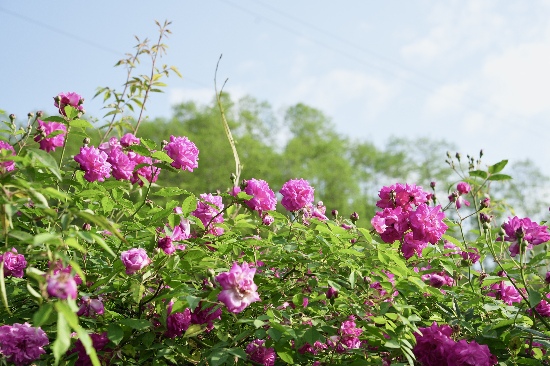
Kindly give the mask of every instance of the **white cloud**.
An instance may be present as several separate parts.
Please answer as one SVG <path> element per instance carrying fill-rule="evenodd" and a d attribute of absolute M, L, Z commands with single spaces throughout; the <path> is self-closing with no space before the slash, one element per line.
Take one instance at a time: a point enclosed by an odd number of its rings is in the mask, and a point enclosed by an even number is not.
<path fill-rule="evenodd" d="M 526 116 L 532 116 L 550 110 L 550 39 L 545 42 L 528 43 L 507 49 L 499 55 L 486 60 L 482 71 L 483 81 L 488 89 L 491 102 L 506 110 Z"/>
<path fill-rule="evenodd" d="M 470 89 L 470 82 L 461 82 L 459 83 L 454 83 L 445 85 L 439 88 L 431 95 L 427 98 L 425 109 L 428 114 L 437 116 L 442 114 L 455 113 L 463 107 L 464 98 Z"/>

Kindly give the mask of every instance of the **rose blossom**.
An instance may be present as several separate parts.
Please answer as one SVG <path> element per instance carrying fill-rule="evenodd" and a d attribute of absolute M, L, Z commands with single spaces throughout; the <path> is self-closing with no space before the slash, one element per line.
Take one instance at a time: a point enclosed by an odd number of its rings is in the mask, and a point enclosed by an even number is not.
<path fill-rule="evenodd" d="M 436 322 L 435 322 L 429 327 L 423 327 L 419 328 L 420 334 L 415 332 L 416 344 L 412 351 L 422 366 L 439 366 L 446 365 L 447 358 L 455 342 L 451 337 L 452 333 L 452 329 L 447 325 L 438 326 Z"/>
<path fill-rule="evenodd" d="M 104 306 L 101 298 L 93 299 L 87 296 L 83 296 L 79 303 L 80 307 L 77 313 L 78 316 L 82 316 L 95 318 L 96 316 L 104 314 Z"/>
<path fill-rule="evenodd" d="M 54 105 L 58 108 L 60 113 L 65 116 L 65 109 L 64 111 L 65 106 L 69 105 L 80 111 L 84 111 L 82 104 L 84 100 L 80 95 L 74 92 L 68 92 L 64 93 L 60 93 L 58 96 L 54 97 Z"/>
<path fill-rule="evenodd" d="M 167 326 L 167 330 L 165 336 L 170 338 L 174 338 L 182 335 L 184 331 L 186 331 L 191 323 L 191 313 L 189 308 L 187 308 L 182 312 L 175 313 L 171 313 L 172 306 L 170 305 L 168 309 L 169 313 L 166 322 Z"/>
<path fill-rule="evenodd" d="M 313 202 L 314 198 L 314 190 L 305 179 L 293 179 L 288 181 L 284 184 L 279 192 L 282 194 L 283 198 L 281 204 L 289 211 L 297 211 L 303 208 L 308 204 Z"/>
<path fill-rule="evenodd" d="M 171 166 L 177 169 L 187 170 L 191 172 L 198 167 L 198 157 L 199 151 L 194 143 L 190 141 L 187 137 L 176 137 L 172 135 L 170 137 L 170 141 L 164 148 L 168 156 L 174 160 L 171 164 Z"/>
<path fill-rule="evenodd" d="M 132 180 L 134 172 L 134 169 L 137 164 L 137 162 L 131 159 L 128 154 L 124 153 L 120 147 L 116 148 L 113 148 L 108 154 L 107 162 L 111 164 L 113 177 L 118 180 Z"/>
<path fill-rule="evenodd" d="M 257 285 L 252 281 L 257 268 L 250 268 L 248 264 L 244 261 L 242 265 L 239 265 L 235 262 L 229 272 L 222 273 L 215 277 L 216 281 L 221 285 L 222 289 L 221 293 L 218 296 L 218 300 L 223 302 L 231 313 L 241 313 L 247 306 L 256 301 L 261 300 L 257 292 Z"/>
<path fill-rule="evenodd" d="M 38 134 L 34 137 L 34 141 L 39 142 L 41 150 L 45 150 L 47 152 L 54 151 L 58 147 L 63 146 L 64 142 L 65 136 L 67 129 L 65 124 L 56 122 L 45 122 L 41 120 L 38 120 L 39 127 L 37 129 Z M 47 137 L 53 132 L 58 130 L 63 132 L 52 137 Z"/>
<path fill-rule="evenodd" d="M 17 322 L 12 325 L 6 325 L 0 326 L 0 354 L 4 356 L 7 362 L 11 362 L 17 366 L 27 365 L 32 362 L 39 359 L 41 355 L 45 353 L 43 346 L 48 345 L 49 341 L 45 332 L 39 327 L 36 328 L 27 323 L 21 324 Z"/>
<path fill-rule="evenodd" d="M 140 144 L 140 139 L 131 133 L 126 133 L 125 135 L 121 137 L 120 141 L 120 145 L 124 147 L 127 147 L 131 145 L 136 145 Z"/>
<path fill-rule="evenodd" d="M 222 235 L 224 231 L 223 228 L 215 227 L 211 224 L 222 223 L 224 220 L 223 215 L 219 214 L 223 209 L 224 207 L 221 196 L 215 196 L 211 194 L 200 194 L 201 201 L 198 202 L 196 210 L 190 214 L 200 219 L 203 224 L 205 228 L 209 233 L 217 236 Z"/>
<path fill-rule="evenodd" d="M 504 281 L 500 281 L 502 282 L 492 284 L 489 288 L 495 292 L 487 292 L 487 296 L 495 297 L 496 299 L 500 299 L 507 304 L 511 305 L 514 303 L 520 303 L 522 300 L 522 296 L 513 285 L 507 285 Z"/>
<path fill-rule="evenodd" d="M 269 187 L 268 183 L 263 180 L 258 180 L 254 178 L 246 181 L 246 186 L 244 192 L 249 195 L 254 196 L 249 200 L 244 201 L 250 209 L 258 211 L 260 214 L 264 211 L 270 211 L 275 210 L 277 201 L 274 193 Z"/>
<path fill-rule="evenodd" d="M 131 250 L 125 251 L 121 253 L 121 259 L 123 263 L 126 268 L 126 274 L 130 275 L 140 270 L 152 262 L 148 257 L 146 251 L 142 248 L 132 248 Z"/>
<path fill-rule="evenodd" d="M 10 160 L 5 160 L 7 161 L 0 162 L 0 173 L 4 173 L 9 172 L 15 170 L 15 165 L 14 161 Z M 16 155 L 14 148 L 8 143 L 2 140 L 0 140 L 0 151 L 7 150 L 7 151 L 11 151 L 11 155 L 14 156 Z"/>
<path fill-rule="evenodd" d="M 397 184 L 382 187 L 379 193 L 380 200 L 376 204 L 376 206 L 383 209 L 401 207 L 404 211 L 408 211 L 421 204 L 427 202 L 428 193 L 426 192 L 420 187 L 413 184 L 407 184 L 395 183 Z"/>
<path fill-rule="evenodd" d="M 405 259 L 409 259 L 416 253 L 418 257 L 422 257 L 422 252 L 424 248 L 428 245 L 428 242 L 421 240 L 414 240 L 412 232 L 407 232 L 403 238 L 403 242 L 401 247 L 401 251 Z"/>
<path fill-rule="evenodd" d="M 47 291 L 50 296 L 59 298 L 60 299 L 65 299 L 69 298 L 76 299 L 77 297 L 77 285 L 74 279 L 70 274 L 63 272 L 59 272 L 59 273 L 48 276 L 47 281 Z"/>
<path fill-rule="evenodd" d="M 80 153 L 73 157 L 75 161 L 80 164 L 80 168 L 85 171 L 84 178 L 90 182 L 98 181 L 101 182 L 110 177 L 111 165 L 107 160 L 108 157 L 106 153 L 94 147 L 89 147 L 85 146 L 80 148 Z"/>
<path fill-rule="evenodd" d="M 27 265 L 24 255 L 18 253 L 16 249 L 12 247 L 11 251 L 7 251 L 2 255 L 0 255 L 0 263 L 4 261 L 4 276 L 6 277 L 11 276 L 21 278 L 23 277 L 23 271 Z"/>
<path fill-rule="evenodd" d="M 469 343 L 465 340 L 460 340 L 454 344 L 452 348 L 449 351 L 447 358 L 447 366 L 492 366 L 498 363 L 497 358 L 491 354 L 487 345 L 479 345 L 476 341 L 472 341 Z"/>
<path fill-rule="evenodd" d="M 276 354 L 274 348 L 268 348 L 264 346 L 265 340 L 256 339 L 250 343 L 246 347 L 246 352 L 250 360 L 256 363 L 266 366 L 274 366 L 276 358 Z"/>
<path fill-rule="evenodd" d="M 457 184 L 457 190 L 461 195 L 463 194 L 467 194 L 470 192 L 471 188 L 469 184 L 465 182 L 461 182 Z"/>
<path fill-rule="evenodd" d="M 508 241 L 512 243 L 509 248 L 510 254 L 513 257 L 519 253 L 520 249 L 519 244 L 521 240 L 525 241 L 527 244 L 526 249 L 532 249 L 533 245 L 537 245 L 546 242 L 550 240 L 550 235 L 548 232 L 548 227 L 540 225 L 532 221 L 528 218 L 519 218 L 517 216 L 507 219 L 509 220 L 502 225 L 506 235 L 503 241 Z"/>
<path fill-rule="evenodd" d="M 440 239 L 447 229 L 448 227 L 443 221 L 445 215 L 441 210 L 441 206 L 431 207 L 423 203 L 409 216 L 410 224 L 413 234 L 413 238 L 416 240 L 423 240 L 435 244 Z"/>
<path fill-rule="evenodd" d="M 67 354 L 78 353 L 78 358 L 75 364 L 81 366 L 93 366 L 90 358 L 87 354 L 86 349 L 79 338 L 75 343 L 74 347 Z M 89 334 L 92 341 L 93 348 L 97 351 L 112 351 L 111 349 L 105 348 L 109 342 L 107 332 L 100 334 L 95 333 Z M 105 354 L 102 358 L 99 354 L 98 356 L 101 364 L 108 364 L 109 356 Z"/>
<path fill-rule="evenodd" d="M 144 177 L 147 181 L 152 183 L 157 181 L 161 168 L 152 166 L 153 162 L 152 158 L 143 156 L 136 153 L 131 150 L 128 154 L 128 158 L 132 161 L 137 165 L 142 164 L 147 164 L 134 171 L 131 179 L 130 180 L 132 184 L 138 183 L 141 186 L 143 186 L 143 182 L 140 178 L 140 176 Z"/>

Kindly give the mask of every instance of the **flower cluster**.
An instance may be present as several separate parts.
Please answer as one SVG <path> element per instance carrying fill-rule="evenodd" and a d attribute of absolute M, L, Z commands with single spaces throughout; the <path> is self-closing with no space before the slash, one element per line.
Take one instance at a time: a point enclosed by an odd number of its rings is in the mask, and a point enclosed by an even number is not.
<path fill-rule="evenodd" d="M 213 194 L 200 194 L 201 201 L 198 202 L 197 207 L 191 214 L 196 217 L 201 221 L 207 232 L 213 235 L 218 236 L 222 235 L 224 231 L 224 228 L 213 226 L 217 223 L 222 223 L 224 219 L 222 214 L 220 214 L 224 207 L 221 196 L 214 196 Z"/>
<path fill-rule="evenodd" d="M 67 129 L 66 125 L 62 123 L 54 122 L 45 122 L 41 120 L 38 120 L 37 134 L 34 138 L 34 141 L 39 142 L 40 146 L 40 149 L 44 150 L 47 152 L 55 151 L 56 148 L 63 146 L 65 140 L 65 136 Z M 48 138 L 48 136 L 55 132 L 54 136 Z"/>
<path fill-rule="evenodd" d="M 359 339 L 359 337 L 362 333 L 364 329 L 356 328 L 355 318 L 352 314 L 346 321 L 344 321 L 341 325 L 337 336 L 332 336 L 327 340 L 327 344 L 335 349 L 339 353 L 343 353 L 350 349 L 356 349 L 360 348 L 362 343 Z"/>
<path fill-rule="evenodd" d="M 230 312 L 239 313 L 243 311 L 246 307 L 252 303 L 261 300 L 257 292 L 257 285 L 252 281 L 256 271 L 256 268 L 250 268 L 248 264 L 245 262 L 241 265 L 236 264 L 235 262 L 229 272 L 224 272 L 215 277 L 216 281 L 220 284 L 222 290 L 218 296 L 218 300 L 224 303 Z"/>
<path fill-rule="evenodd" d="M 304 208 L 309 204 L 311 204 L 314 200 L 314 188 L 310 186 L 306 180 L 302 179 L 293 179 L 286 182 L 279 191 L 283 197 L 281 202 L 283 206 L 289 211 L 297 211 Z"/>
<path fill-rule="evenodd" d="M 448 197 L 450 201 L 455 203 L 457 209 L 461 209 L 462 205 L 470 206 L 470 202 L 466 200 L 466 199 L 462 196 L 467 194 L 470 192 L 471 188 L 469 184 L 465 182 L 461 182 L 457 184 L 457 190 L 451 193 Z"/>
<path fill-rule="evenodd" d="M 401 251 L 407 260 L 416 253 L 420 257 L 424 248 L 430 243 L 435 244 L 442 236 L 448 227 L 443 221 L 445 215 L 441 210 L 441 206 L 429 207 L 427 203 L 429 194 L 416 185 L 402 184 L 397 183 L 388 187 L 383 187 L 379 193 L 380 200 L 375 204 L 384 211 L 377 212 L 370 222 L 385 243 L 392 243 L 397 240 L 401 242 Z"/>
<path fill-rule="evenodd" d="M 83 366 L 92 366 L 92 362 L 86 351 L 86 349 L 79 338 L 75 343 L 74 347 L 67 353 L 69 354 L 78 353 L 78 357 L 76 365 Z M 102 351 L 107 352 L 112 350 L 107 348 L 106 347 L 109 342 L 109 340 L 107 336 L 107 332 L 101 334 L 93 333 L 89 335 L 92 341 L 92 345 L 96 351 Z M 103 360 L 102 364 L 108 364 L 103 362 L 107 362 L 108 358 L 108 355 L 104 355 Z M 100 360 L 103 359 L 99 356 Z"/>
<path fill-rule="evenodd" d="M 121 259 L 123 263 L 126 268 L 126 274 L 131 275 L 145 267 L 151 263 L 151 261 L 148 256 L 146 252 L 143 248 L 132 248 L 132 249 L 125 251 L 121 253 Z"/>
<path fill-rule="evenodd" d="M 514 286 L 510 284 L 508 284 L 504 281 L 500 281 L 491 285 L 490 288 L 491 291 L 487 293 L 487 296 L 494 297 L 497 299 L 502 300 L 505 304 L 511 305 L 514 303 L 520 303 L 522 300 L 522 296 Z"/>
<path fill-rule="evenodd" d="M 177 169 L 187 170 L 191 172 L 198 167 L 198 157 L 199 151 L 193 142 L 192 142 L 186 137 L 176 137 L 172 135 L 170 138 L 170 142 L 166 145 L 164 149 L 169 157 L 174 160 L 171 164 L 171 166 Z"/>
<path fill-rule="evenodd" d="M 272 348 L 268 348 L 264 346 L 265 340 L 256 339 L 247 345 L 245 350 L 248 355 L 249 359 L 254 362 L 266 366 L 272 366 L 275 364 L 276 356 L 275 350 Z"/>
<path fill-rule="evenodd" d="M 58 96 L 54 97 L 54 104 L 62 115 L 66 116 L 65 110 L 65 106 L 71 106 L 81 112 L 84 112 L 83 104 L 84 100 L 80 95 L 74 92 L 68 92 L 64 93 L 60 93 Z"/>
<path fill-rule="evenodd" d="M 247 194 L 253 197 L 249 200 L 245 201 L 246 205 L 252 210 L 258 211 L 261 215 L 263 211 L 270 211 L 275 210 L 277 201 L 274 193 L 270 188 L 267 182 L 263 180 L 253 179 L 248 180 L 245 184 L 244 191 Z"/>
<path fill-rule="evenodd" d="M 485 345 L 481 345 L 474 341 L 469 343 L 465 340 L 461 340 L 457 342 L 451 338 L 453 331 L 448 325 L 439 326 L 435 321 L 430 327 L 419 328 L 420 333 L 415 333 L 416 344 L 412 351 L 422 366 L 439 366 L 443 365 L 452 366 L 469 366 L 473 365 L 480 366 L 493 366 L 498 362 L 495 356 L 490 353 L 489 348 Z"/>
<path fill-rule="evenodd" d="M 45 353 L 43 347 L 49 344 L 48 338 L 45 332 L 40 328 L 36 328 L 27 323 L 22 324 L 16 323 L 12 325 L 6 325 L 0 326 L 0 354 L 4 356 L 6 360 L 18 366 L 27 365 L 40 358 L 41 354 Z"/>
<path fill-rule="evenodd" d="M 0 262 L 4 262 L 4 276 L 8 277 L 9 276 L 21 278 L 23 277 L 23 271 L 26 267 L 27 263 L 23 254 L 19 254 L 15 248 L 12 248 L 11 251 L 8 251 L 0 255 Z"/>
<path fill-rule="evenodd" d="M 13 160 L 8 160 L 0 162 L 0 173 L 4 173 L 9 172 L 15 170 L 15 164 Z M 7 155 L 11 154 L 13 156 L 17 155 L 16 154 L 14 148 L 8 143 L 2 140 L 0 140 L 0 155 L 4 154 L 3 151 L 8 151 Z"/>
<path fill-rule="evenodd" d="M 550 240 L 550 234 L 548 231 L 548 227 L 540 225 L 532 221 L 528 218 L 519 218 L 516 216 L 507 220 L 502 226 L 506 234 L 503 240 L 513 243 L 509 246 L 510 255 L 513 257 L 520 253 L 520 246 L 521 244 L 525 245 L 525 249 L 521 252 L 525 252 L 525 250 L 532 249 L 534 245 L 538 245 L 546 242 Z"/>
<path fill-rule="evenodd" d="M 187 247 L 183 244 L 174 245 L 174 242 L 182 241 L 191 238 L 191 225 L 190 220 L 186 218 L 180 217 L 180 221 L 179 224 L 169 230 L 167 226 L 164 230 L 164 234 L 159 238 L 157 242 L 157 246 L 161 249 L 167 254 L 170 255 L 174 253 L 176 249 L 183 250 Z M 181 207 L 174 208 L 174 212 L 181 215 L 182 211 Z M 171 234 L 168 234 L 167 231 L 171 231 Z"/>

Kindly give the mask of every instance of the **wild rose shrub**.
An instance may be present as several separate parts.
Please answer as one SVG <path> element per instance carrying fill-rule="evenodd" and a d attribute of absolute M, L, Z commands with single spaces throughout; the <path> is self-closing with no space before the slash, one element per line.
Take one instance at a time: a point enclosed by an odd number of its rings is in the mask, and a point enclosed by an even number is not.
<path fill-rule="evenodd" d="M 180 187 L 161 187 L 154 183 L 164 170 L 188 174 L 199 168 L 199 148 L 183 136 L 173 136 L 162 146 L 121 128 L 119 137 L 101 132 L 103 141 L 91 141 L 98 133 L 83 117 L 84 99 L 75 93 L 63 93 L 54 99 L 60 115 L 36 118 L 27 136 L 5 136 L 0 146 L 1 219 L 3 232 L 0 258 L 0 358 L 4 362 L 19 365 L 101 365 L 222 365 L 226 364 L 379 365 L 523 365 L 547 365 L 550 330 L 548 227 L 526 218 L 512 217 L 502 223 L 494 221 L 493 210 L 498 206 L 487 197 L 488 183 L 510 179 L 502 173 L 506 160 L 482 169 L 473 165 L 457 170 L 459 184 L 445 193 L 429 191 L 414 183 L 400 182 L 379 189 L 378 212 L 371 218 L 372 229 L 355 226 L 360 213 L 347 213 L 343 218 L 329 202 L 314 203 L 315 191 L 306 178 L 290 178 L 280 189 L 282 203 L 262 177 L 248 177 L 241 188 L 219 183 L 220 191 L 195 195 Z M 65 140 L 72 135 L 87 136 L 78 155 L 65 157 Z M 62 149 L 59 160 L 50 155 L 54 149 Z M 58 124 L 46 134 L 47 123 Z M 331 220 L 325 215 L 327 207 L 333 212 Z"/>

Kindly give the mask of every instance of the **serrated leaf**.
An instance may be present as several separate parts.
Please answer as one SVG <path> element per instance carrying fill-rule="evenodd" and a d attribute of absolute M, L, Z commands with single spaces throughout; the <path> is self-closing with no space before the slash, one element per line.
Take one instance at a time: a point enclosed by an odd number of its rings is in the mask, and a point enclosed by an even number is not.
<path fill-rule="evenodd" d="M 27 153 L 32 159 L 38 161 L 42 166 L 46 168 L 52 173 L 59 179 L 62 179 L 61 172 L 59 168 L 55 159 L 49 154 L 42 150 L 33 148 L 28 148 Z"/>
<path fill-rule="evenodd" d="M 65 119 L 59 116 L 51 116 L 41 119 L 42 121 L 49 122 L 55 122 L 64 123 L 65 121 Z"/>
<path fill-rule="evenodd" d="M 504 174 L 496 174 L 489 176 L 488 180 L 490 181 L 494 181 L 511 180 L 512 178 L 512 177 L 508 175 Z"/>
<path fill-rule="evenodd" d="M 66 352 L 70 346 L 71 340 L 71 333 L 69 325 L 66 320 L 63 312 L 59 312 L 57 320 L 57 336 L 52 346 L 53 353 L 55 358 L 55 365 L 58 365 L 61 359 Z"/>
<path fill-rule="evenodd" d="M 184 216 L 187 216 L 197 208 L 197 198 L 194 196 L 188 196 L 183 202 L 181 208 L 182 208 L 182 212 Z"/>
<path fill-rule="evenodd" d="M 165 152 L 161 151 L 155 151 L 151 156 L 151 157 L 167 163 L 172 163 L 174 160 L 168 156 Z"/>
<path fill-rule="evenodd" d="M 88 128 L 94 128 L 94 126 L 92 124 L 85 120 L 81 119 L 74 119 L 69 122 L 69 124 L 71 127 Z"/>
<path fill-rule="evenodd" d="M 533 290 L 529 290 L 528 293 L 529 304 L 531 308 L 532 308 L 539 304 L 542 299 L 542 294 L 538 291 Z"/>
<path fill-rule="evenodd" d="M 65 114 L 68 119 L 71 120 L 77 117 L 79 111 L 70 105 L 66 105 L 64 108 Z"/>
<path fill-rule="evenodd" d="M 132 329 L 141 330 L 149 328 L 152 324 L 148 320 L 144 319 L 123 319 L 119 321 L 122 324 L 131 327 Z"/>
<path fill-rule="evenodd" d="M 152 156 L 151 155 L 151 151 L 145 147 L 140 145 L 131 145 L 127 148 L 130 150 L 135 152 L 140 155 L 148 157 Z"/>
<path fill-rule="evenodd" d="M 487 172 L 480 170 L 473 170 L 468 172 L 471 177 L 479 177 L 483 179 L 486 179 L 487 177 Z"/>
<path fill-rule="evenodd" d="M 165 187 L 154 193 L 151 195 L 157 196 L 168 197 L 181 195 L 187 193 L 189 193 L 185 190 L 177 187 Z"/>
<path fill-rule="evenodd" d="M 494 174 L 499 172 L 502 171 L 507 164 L 508 162 L 508 160 L 503 160 L 493 165 L 488 167 L 488 171 L 490 174 Z"/>
<path fill-rule="evenodd" d="M 114 323 L 110 323 L 107 329 L 107 335 L 110 341 L 112 341 L 116 346 L 120 343 L 124 336 L 124 331 L 120 325 Z"/>
<path fill-rule="evenodd" d="M 42 304 L 38 311 L 34 313 L 33 318 L 33 326 L 38 327 L 39 327 L 46 323 L 53 312 L 53 307 L 51 303 L 46 303 Z"/>

